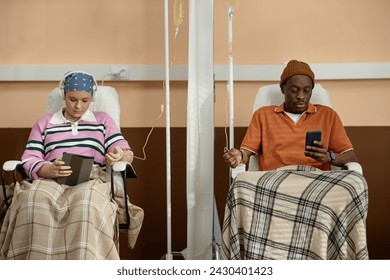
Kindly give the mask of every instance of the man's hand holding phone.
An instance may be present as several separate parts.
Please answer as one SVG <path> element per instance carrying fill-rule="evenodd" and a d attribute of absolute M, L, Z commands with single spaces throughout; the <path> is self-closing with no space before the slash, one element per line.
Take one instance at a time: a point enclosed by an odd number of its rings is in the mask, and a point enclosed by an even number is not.
<path fill-rule="evenodd" d="M 331 161 L 330 160 L 327 147 L 321 142 L 321 131 L 309 131 L 306 133 L 305 152 L 304 151 L 305 155 L 306 156 L 310 157 L 322 163 L 328 163 Z"/>

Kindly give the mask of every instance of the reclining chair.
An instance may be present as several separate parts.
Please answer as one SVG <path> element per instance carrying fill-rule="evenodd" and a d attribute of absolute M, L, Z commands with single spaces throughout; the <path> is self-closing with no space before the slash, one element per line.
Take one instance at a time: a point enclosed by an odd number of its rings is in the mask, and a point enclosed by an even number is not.
<path fill-rule="evenodd" d="M 109 114 L 114 120 L 118 127 L 120 127 L 120 108 L 119 99 L 116 91 L 114 88 L 107 86 L 99 86 L 97 91 L 94 94 L 94 99 L 90 106 L 90 111 L 103 111 Z M 123 161 L 119 161 L 112 166 L 108 166 L 106 171 L 110 174 L 111 182 L 111 190 L 113 200 L 114 198 L 114 184 L 119 185 L 124 191 L 124 197 L 127 198 L 127 193 L 126 178 L 136 178 L 137 176 L 133 167 L 130 163 Z M 9 160 L 3 164 L 1 176 L 4 200 L 3 204 L 7 209 L 10 205 L 10 200 L 7 193 L 5 181 L 5 172 L 13 172 L 13 183 L 16 184 L 18 172 L 20 174 L 22 179 L 27 179 L 27 177 L 22 166 L 22 162 L 18 160 Z M 61 108 L 65 106 L 65 102 L 61 97 L 59 87 L 53 89 L 48 98 L 45 113 L 55 113 Z M 126 198 L 124 201 L 124 207 L 126 211 L 126 219 L 118 222 L 118 227 L 125 230 L 130 228 L 130 223 L 129 206 Z"/>
<path fill-rule="evenodd" d="M 367 217 L 368 201 L 367 183 L 362 175 L 362 167 L 356 162 L 346 164 L 345 168 L 328 171 L 323 171 L 307 166 L 294 166 L 286 167 L 273 171 L 258 171 L 258 156 L 251 156 L 247 172 L 242 172 L 237 174 L 229 191 L 223 226 L 223 237 L 221 254 L 224 259 L 368 259 L 365 222 Z M 279 105 L 285 101 L 279 85 L 260 87 L 253 106 L 253 112 L 262 106 L 271 105 Z M 321 85 L 316 84 L 312 94 L 311 103 L 331 106 L 328 92 Z"/>

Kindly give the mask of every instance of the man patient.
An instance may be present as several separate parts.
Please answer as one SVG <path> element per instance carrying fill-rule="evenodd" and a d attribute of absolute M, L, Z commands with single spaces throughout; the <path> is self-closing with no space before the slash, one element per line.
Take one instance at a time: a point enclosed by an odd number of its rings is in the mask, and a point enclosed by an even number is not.
<path fill-rule="evenodd" d="M 307 63 L 295 60 L 290 60 L 282 73 L 280 79 L 280 85 L 281 91 L 284 96 L 284 103 L 277 106 L 265 106 L 255 111 L 243 140 L 239 149 L 235 148 L 225 149 L 223 156 L 225 163 L 230 167 L 234 168 L 241 164 L 247 164 L 252 155 L 259 154 L 259 170 L 274 170 L 283 166 L 296 165 L 303 165 L 315 167 L 324 170 L 329 170 L 331 165 L 342 166 L 349 162 L 356 162 L 357 158 L 350 140 L 337 113 L 332 109 L 326 106 L 309 103 L 315 83 L 315 75 Z M 314 141 L 313 145 L 305 147 L 306 131 L 321 131 L 322 135 L 321 141 Z"/>

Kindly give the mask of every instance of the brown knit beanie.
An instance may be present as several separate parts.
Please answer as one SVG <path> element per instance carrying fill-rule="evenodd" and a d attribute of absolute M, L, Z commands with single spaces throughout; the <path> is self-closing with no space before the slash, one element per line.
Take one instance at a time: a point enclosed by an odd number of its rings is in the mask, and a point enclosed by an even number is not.
<path fill-rule="evenodd" d="M 312 81 L 314 89 L 315 80 L 315 76 L 310 67 L 307 63 L 296 60 L 290 60 L 287 65 L 283 71 L 281 76 L 280 79 L 280 86 L 282 87 L 289 78 L 295 75 L 305 75 L 309 77 Z"/>

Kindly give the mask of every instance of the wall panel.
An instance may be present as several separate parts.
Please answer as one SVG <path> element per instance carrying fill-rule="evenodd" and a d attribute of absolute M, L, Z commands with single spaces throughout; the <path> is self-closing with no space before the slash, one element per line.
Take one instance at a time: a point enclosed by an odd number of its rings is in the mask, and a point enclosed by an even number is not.
<path fill-rule="evenodd" d="M 160 259 L 166 252 L 166 227 L 165 158 L 161 155 L 161 151 L 165 146 L 165 128 L 156 128 L 153 133 L 146 149 L 147 157 L 146 161 L 134 160 L 134 166 L 138 175 L 138 179 L 127 179 L 131 202 L 142 207 L 145 212 L 145 220 L 138 241 L 134 250 L 129 250 L 126 245 L 126 236 L 121 234 L 121 258 L 132 259 Z M 388 185 L 390 174 L 387 169 L 390 165 L 390 153 L 387 146 L 390 141 L 390 127 L 346 127 L 347 132 L 353 143 L 369 187 L 369 207 L 367 223 L 368 244 L 370 259 L 390 259 L 390 225 L 388 221 L 390 189 Z M 172 252 L 182 251 L 186 245 L 186 198 L 185 157 L 186 133 L 185 128 L 173 128 L 171 137 L 172 153 Z M 215 132 L 215 168 L 214 177 L 216 198 L 220 222 L 222 223 L 224 208 L 229 187 L 229 171 L 222 158 L 222 153 L 225 143 L 224 128 L 217 128 Z M 0 161 L 1 165 L 5 160 L 20 158 L 24 148 L 30 130 L 26 128 L 0 128 Z M 136 155 L 142 156 L 142 147 L 149 128 L 124 128 L 123 133 L 130 143 Z M 240 143 L 245 132 L 246 127 L 239 127 L 235 132 L 236 143 Z M 12 178 L 8 177 L 8 182 Z"/>

